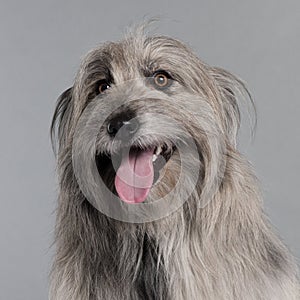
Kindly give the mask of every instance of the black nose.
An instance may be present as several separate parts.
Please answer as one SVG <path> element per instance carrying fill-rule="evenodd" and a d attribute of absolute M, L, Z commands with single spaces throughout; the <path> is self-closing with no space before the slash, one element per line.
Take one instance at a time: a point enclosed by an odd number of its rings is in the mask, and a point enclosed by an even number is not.
<path fill-rule="evenodd" d="M 107 127 L 107 131 L 110 136 L 113 137 L 117 136 L 117 138 L 123 139 L 127 139 L 133 136 L 137 131 L 139 127 L 139 124 L 136 118 L 131 118 L 127 115 L 120 115 L 116 117 L 115 117 L 108 123 Z"/>

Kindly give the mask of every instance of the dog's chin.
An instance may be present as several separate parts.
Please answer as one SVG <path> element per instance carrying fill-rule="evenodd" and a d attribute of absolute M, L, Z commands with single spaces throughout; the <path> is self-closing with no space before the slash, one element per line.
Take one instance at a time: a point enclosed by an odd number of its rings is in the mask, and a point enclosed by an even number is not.
<path fill-rule="evenodd" d="M 95 158 L 98 171 L 101 178 L 109 190 L 125 202 L 133 204 L 136 203 L 154 201 L 154 194 L 158 193 L 161 198 L 164 193 L 162 190 L 163 182 L 169 179 L 170 175 L 174 177 L 176 172 L 171 172 L 174 168 L 174 164 L 178 164 L 179 153 L 175 145 L 171 144 L 163 144 L 159 145 L 150 145 L 142 147 L 135 145 L 128 147 L 121 148 L 113 153 L 99 152 Z M 173 178 L 173 182 L 177 181 Z"/>

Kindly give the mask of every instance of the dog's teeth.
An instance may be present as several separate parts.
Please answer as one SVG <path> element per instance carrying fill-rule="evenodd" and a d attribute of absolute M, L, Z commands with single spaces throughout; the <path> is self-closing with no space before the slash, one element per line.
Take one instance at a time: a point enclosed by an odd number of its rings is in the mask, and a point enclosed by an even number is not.
<path fill-rule="evenodd" d="M 161 146 L 158 146 L 156 149 L 155 155 L 157 156 L 161 153 L 162 149 Z M 156 156 L 156 158 L 157 158 L 157 157 Z"/>
<path fill-rule="evenodd" d="M 155 162 L 158 157 L 155 153 L 152 158 L 153 163 L 154 162 L 154 160 Z"/>

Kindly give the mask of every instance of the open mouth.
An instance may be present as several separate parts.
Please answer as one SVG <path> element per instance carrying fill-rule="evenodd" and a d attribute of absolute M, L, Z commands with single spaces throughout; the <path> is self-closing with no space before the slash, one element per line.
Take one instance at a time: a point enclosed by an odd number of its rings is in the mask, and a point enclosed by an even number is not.
<path fill-rule="evenodd" d="M 145 201 L 151 189 L 159 180 L 163 173 L 162 171 L 165 169 L 167 164 L 176 150 L 176 146 L 169 146 L 164 144 L 157 146 L 150 146 L 144 149 L 134 146 L 120 150 L 118 154 L 114 155 L 100 154 L 96 154 L 96 162 L 99 174 L 106 184 L 114 193 L 118 195 L 120 199 L 127 203 L 139 203 Z"/>

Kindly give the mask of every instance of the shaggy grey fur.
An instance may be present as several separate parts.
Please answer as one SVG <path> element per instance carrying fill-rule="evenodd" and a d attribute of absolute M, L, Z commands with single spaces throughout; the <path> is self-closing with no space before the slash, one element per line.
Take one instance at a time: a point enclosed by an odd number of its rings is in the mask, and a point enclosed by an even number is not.
<path fill-rule="evenodd" d="M 297 268 L 290 254 L 273 231 L 262 210 L 262 202 L 257 180 L 249 164 L 236 148 L 236 138 L 240 123 L 240 114 L 237 99 L 239 94 L 248 97 L 248 91 L 240 80 L 226 71 L 206 65 L 186 46 L 173 38 L 158 36 L 148 36 L 141 30 L 136 30 L 122 41 L 104 44 L 88 53 L 82 63 L 73 86 L 61 95 L 58 101 L 52 125 L 53 135 L 57 123 L 58 153 L 58 168 L 60 187 L 56 225 L 56 254 L 51 275 L 50 300 L 140 299 L 183 300 L 203 299 L 208 300 L 285 300 L 299 299 L 299 288 L 297 278 Z M 159 143 L 163 134 L 165 144 L 182 138 L 175 127 L 164 120 L 151 118 L 162 114 L 181 124 L 194 139 L 199 153 L 198 163 L 200 168 L 195 188 L 190 196 L 179 209 L 163 218 L 149 222 L 130 223 L 110 218 L 98 210 L 88 201 L 80 189 L 73 169 L 72 156 L 73 139 L 78 121 L 89 103 L 97 101 L 104 112 L 121 100 L 123 111 L 133 110 L 140 121 L 142 133 L 137 141 L 141 147 Z M 175 152 L 166 166 L 165 175 L 153 188 L 149 196 L 150 201 L 168 194 L 175 184 L 180 172 L 180 156 Z M 146 80 L 157 70 L 164 70 L 171 74 L 173 81 L 171 86 L 164 90 L 158 90 Z M 111 154 L 120 151 L 120 145 L 111 141 L 104 130 L 100 128 L 97 145 L 97 153 Z M 97 83 L 104 78 L 113 83 L 107 93 L 97 96 Z M 113 192 L 114 171 L 106 169 L 104 181 Z M 177 197 L 183 197 L 188 182 L 177 192 Z M 187 179 L 196 175 L 187 172 Z M 209 192 L 217 186 L 216 191 Z"/>

